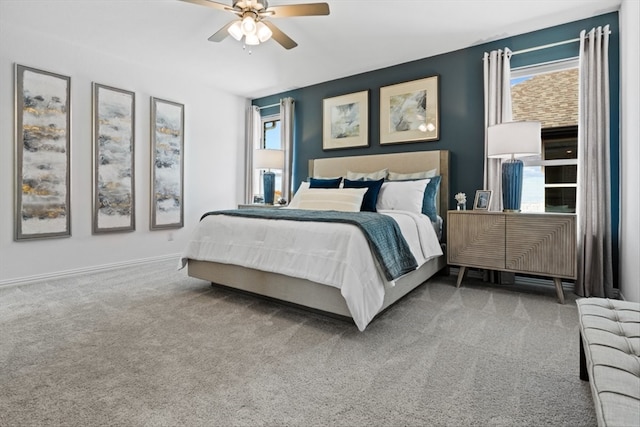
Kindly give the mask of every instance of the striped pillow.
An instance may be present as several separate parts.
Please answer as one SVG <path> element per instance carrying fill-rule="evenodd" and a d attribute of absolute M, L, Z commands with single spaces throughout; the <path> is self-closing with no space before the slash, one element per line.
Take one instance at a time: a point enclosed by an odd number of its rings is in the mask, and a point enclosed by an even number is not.
<path fill-rule="evenodd" d="M 368 189 L 366 188 L 353 188 L 351 189 L 307 189 L 302 192 L 297 207 L 298 209 L 317 210 L 331 210 L 349 212 L 359 212 L 361 207 L 363 198 Z"/>

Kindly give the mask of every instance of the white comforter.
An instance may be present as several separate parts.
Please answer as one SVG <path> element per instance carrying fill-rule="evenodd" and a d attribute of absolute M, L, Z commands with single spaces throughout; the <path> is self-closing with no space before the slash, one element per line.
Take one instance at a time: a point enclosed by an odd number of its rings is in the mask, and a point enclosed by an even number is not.
<path fill-rule="evenodd" d="M 297 277 L 339 288 L 358 328 L 362 331 L 382 307 L 386 280 L 380 271 L 363 233 L 355 226 L 350 224 L 259 219 L 217 215 L 209 215 L 198 224 L 181 258 L 180 268 L 184 267 L 189 259 L 231 264 Z M 430 259 L 443 254 L 431 222 L 425 215 L 396 210 L 379 212 L 390 216 L 396 220 L 419 266 Z"/>

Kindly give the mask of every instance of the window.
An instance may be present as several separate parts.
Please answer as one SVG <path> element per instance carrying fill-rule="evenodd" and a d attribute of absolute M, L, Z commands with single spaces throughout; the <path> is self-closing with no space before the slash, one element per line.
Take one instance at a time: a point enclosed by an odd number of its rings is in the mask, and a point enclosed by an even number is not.
<path fill-rule="evenodd" d="M 577 178 L 578 92 L 578 64 L 577 59 L 512 70 L 511 87 L 512 91 L 513 121 L 534 120 L 542 122 L 542 155 L 534 158 L 523 158 L 524 168 L 522 212 L 575 212 L 576 204 Z"/>
<path fill-rule="evenodd" d="M 282 150 L 280 115 L 272 115 L 270 116 L 262 117 L 262 132 L 260 140 L 256 141 L 256 145 L 255 149 L 273 149 Z M 261 169 L 254 169 L 252 193 L 254 197 L 254 202 L 263 197 L 263 184 Z M 275 200 L 278 200 L 283 194 L 283 169 L 274 169 L 275 176 Z"/>

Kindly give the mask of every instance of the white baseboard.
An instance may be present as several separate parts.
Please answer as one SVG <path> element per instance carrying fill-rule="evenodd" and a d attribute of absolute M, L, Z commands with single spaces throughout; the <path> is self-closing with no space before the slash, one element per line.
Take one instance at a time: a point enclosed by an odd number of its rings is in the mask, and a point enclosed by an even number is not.
<path fill-rule="evenodd" d="M 131 266 L 159 262 L 175 259 L 177 267 L 180 254 L 172 254 L 170 255 L 166 255 L 154 257 L 138 259 L 115 263 L 86 267 L 44 274 L 5 280 L 0 280 L 0 287 L 5 287 L 31 283 L 34 282 L 74 276 L 82 274 L 98 272 Z"/>

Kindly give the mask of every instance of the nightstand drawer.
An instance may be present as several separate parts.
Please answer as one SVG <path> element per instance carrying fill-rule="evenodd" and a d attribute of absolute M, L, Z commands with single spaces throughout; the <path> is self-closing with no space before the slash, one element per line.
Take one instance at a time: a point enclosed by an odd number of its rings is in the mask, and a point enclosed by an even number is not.
<path fill-rule="evenodd" d="M 505 216 L 459 211 L 448 214 L 448 263 L 456 265 L 463 265 L 471 267 L 501 269 L 505 269 Z"/>
<path fill-rule="evenodd" d="M 532 215 L 514 214 L 506 217 L 507 222 L 506 233 L 506 268 L 509 270 L 549 276 L 574 279 L 576 275 L 576 227 L 574 215 L 552 214 L 544 214 Z"/>

